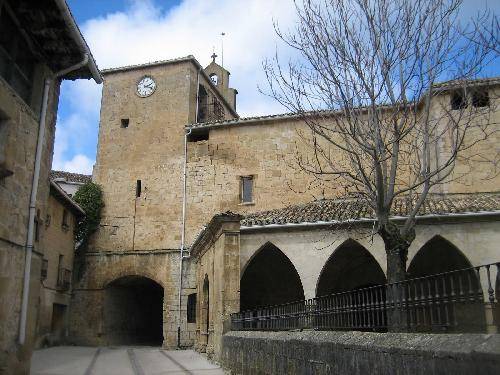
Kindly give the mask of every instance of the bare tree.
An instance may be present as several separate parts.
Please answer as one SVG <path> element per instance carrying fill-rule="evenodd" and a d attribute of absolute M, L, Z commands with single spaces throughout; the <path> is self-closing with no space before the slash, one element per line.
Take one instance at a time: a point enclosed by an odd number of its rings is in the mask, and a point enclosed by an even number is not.
<path fill-rule="evenodd" d="M 486 65 L 498 57 L 489 44 L 479 40 L 495 34 L 484 26 L 479 28 L 473 20 L 464 25 L 459 22 L 460 0 L 305 0 L 295 3 L 298 21 L 294 30 L 284 33 L 276 26 L 279 37 L 299 54 L 298 58 L 283 64 L 277 56 L 264 64 L 272 96 L 291 111 L 298 113 L 309 129 L 305 135 L 310 149 L 298 159 L 299 166 L 317 178 L 342 184 L 348 193 L 364 200 L 374 211 L 376 218 L 376 231 L 385 242 L 388 282 L 405 280 L 408 249 L 415 237 L 415 217 L 429 193 L 458 176 L 455 165 L 474 158 L 473 146 L 491 135 L 495 130 L 490 118 L 491 107 L 469 104 L 472 93 L 484 104 L 495 104 L 486 92 L 480 91 L 476 79 Z M 397 225 L 390 219 L 395 197 L 403 197 L 409 214 L 402 224 Z"/>

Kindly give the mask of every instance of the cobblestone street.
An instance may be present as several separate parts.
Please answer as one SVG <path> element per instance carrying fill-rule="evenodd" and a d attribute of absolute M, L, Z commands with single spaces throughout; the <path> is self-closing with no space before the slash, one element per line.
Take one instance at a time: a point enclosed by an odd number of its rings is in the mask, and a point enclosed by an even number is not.
<path fill-rule="evenodd" d="M 209 362 L 206 358 L 192 350 L 170 351 L 152 347 L 103 347 L 99 348 L 87 347 L 66 347 L 54 347 L 35 351 L 32 360 L 31 375 L 108 375 L 117 374 L 121 375 L 178 374 L 221 375 L 225 373 L 220 367 Z"/>

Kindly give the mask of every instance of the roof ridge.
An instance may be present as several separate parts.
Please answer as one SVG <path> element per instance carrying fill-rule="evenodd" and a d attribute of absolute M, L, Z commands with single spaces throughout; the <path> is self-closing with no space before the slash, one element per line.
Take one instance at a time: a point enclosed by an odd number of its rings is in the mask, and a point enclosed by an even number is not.
<path fill-rule="evenodd" d="M 186 56 L 169 59 L 157 60 L 144 63 L 133 64 L 116 67 L 107 68 L 105 69 L 101 69 L 101 73 L 105 74 L 108 73 L 120 71 L 133 69 L 143 67 L 160 65 L 189 60 L 197 60 L 192 54 Z"/>

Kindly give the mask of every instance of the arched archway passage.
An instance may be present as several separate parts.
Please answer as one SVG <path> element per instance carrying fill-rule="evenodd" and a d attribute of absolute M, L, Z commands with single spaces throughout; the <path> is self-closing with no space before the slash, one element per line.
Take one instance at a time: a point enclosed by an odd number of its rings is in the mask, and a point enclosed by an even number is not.
<path fill-rule="evenodd" d="M 340 292 L 363 288 L 372 286 L 386 284 L 386 279 L 385 274 L 376 260 L 369 252 L 369 251 L 357 242 L 349 238 L 333 253 L 324 266 L 319 278 L 317 285 L 316 294 L 318 297 Z"/>
<path fill-rule="evenodd" d="M 473 267 L 471 264 L 458 248 L 441 236 L 435 236 L 425 244 L 416 254 L 409 265 L 407 274 L 409 278 L 423 277 L 429 275 Z"/>
<path fill-rule="evenodd" d="M 105 290 L 104 312 L 105 332 L 108 344 L 117 345 L 148 345 L 161 346 L 163 341 L 163 301 L 164 291 L 162 286 L 149 278 L 138 276 L 126 276 L 115 280 L 108 285 Z"/>
<path fill-rule="evenodd" d="M 246 268 L 241 279 L 240 288 L 240 309 L 243 311 L 265 306 L 275 305 L 298 301 L 305 299 L 302 284 L 299 276 L 293 264 L 283 252 L 272 244 L 268 243 L 255 255 Z"/>
<path fill-rule="evenodd" d="M 485 329 L 485 317 L 483 305 L 481 286 L 475 270 L 464 271 L 449 273 L 447 272 L 471 268 L 471 264 L 464 254 L 455 246 L 441 236 L 435 236 L 424 245 L 416 254 L 409 265 L 407 275 L 409 280 L 444 273 L 444 275 L 419 280 L 411 281 L 410 297 L 414 299 L 424 299 L 431 295 L 438 303 L 427 314 L 434 313 L 434 319 L 428 319 L 426 330 L 438 331 L 477 332 Z"/>

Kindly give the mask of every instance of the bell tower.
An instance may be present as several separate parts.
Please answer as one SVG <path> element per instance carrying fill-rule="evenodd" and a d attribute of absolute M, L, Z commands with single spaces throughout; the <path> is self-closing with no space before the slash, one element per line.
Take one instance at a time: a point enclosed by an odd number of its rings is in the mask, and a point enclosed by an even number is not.
<path fill-rule="evenodd" d="M 211 57 L 212 61 L 204 70 L 210 78 L 219 91 L 224 97 L 232 108 L 232 109 L 236 111 L 236 100 L 237 90 L 229 87 L 229 80 L 230 72 L 225 69 L 220 65 L 216 63 L 217 54 L 213 53 Z"/>

